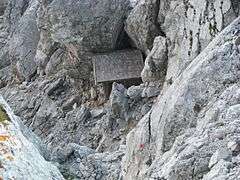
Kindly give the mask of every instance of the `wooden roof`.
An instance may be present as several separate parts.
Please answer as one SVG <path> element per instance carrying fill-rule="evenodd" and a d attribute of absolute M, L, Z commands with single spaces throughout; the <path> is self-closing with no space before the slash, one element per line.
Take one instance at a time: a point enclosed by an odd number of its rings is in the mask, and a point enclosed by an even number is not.
<path fill-rule="evenodd" d="M 136 78 L 140 78 L 141 76 L 141 72 L 143 68 L 143 58 L 141 52 L 138 50 L 120 50 L 122 51 L 118 51 L 110 53 L 100 54 L 93 56 L 94 74 L 96 83 L 105 82 L 111 82 L 115 81 L 131 79 Z"/>

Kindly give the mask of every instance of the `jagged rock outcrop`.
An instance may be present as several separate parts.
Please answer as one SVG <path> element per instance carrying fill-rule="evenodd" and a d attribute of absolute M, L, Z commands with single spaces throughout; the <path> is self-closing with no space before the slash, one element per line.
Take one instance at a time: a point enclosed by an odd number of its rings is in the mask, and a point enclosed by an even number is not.
<path fill-rule="evenodd" d="M 126 17 L 129 6 L 129 2 L 127 0 L 113 1 L 109 0 L 97 1 L 79 1 L 55 0 L 50 3 L 48 8 L 49 18 L 51 25 L 51 35 L 54 41 L 62 43 L 67 46 L 68 45 L 72 45 L 79 50 L 98 52 L 115 49 L 117 38 L 123 27 L 123 21 Z"/>
<path fill-rule="evenodd" d="M 167 39 L 164 37 L 159 36 L 155 38 L 151 52 L 150 52 L 145 60 L 145 65 L 143 70 L 142 71 L 141 75 L 143 82 L 148 82 L 161 81 L 162 83 L 165 81 L 165 77 L 167 68 L 168 58 L 168 52 Z"/>
<path fill-rule="evenodd" d="M 6 26 L 5 21 L 4 14 L 6 10 L 8 1 L 3 0 L 3 1 L 0 2 L 0 12 L 1 10 L 0 15 L 0 44 L 1 42 L 0 49 L 0 56 L 1 60 L 0 63 L 0 67 L 1 69 L 11 64 L 10 63 L 10 62 L 7 56 L 7 49 L 5 47 L 7 43 L 7 39 L 8 33 L 6 31 Z"/>
<path fill-rule="evenodd" d="M 38 0 L 33 0 L 29 2 L 23 0 L 23 7 L 19 10 L 21 14 L 21 17 L 15 28 L 14 32 L 10 38 L 9 43 L 9 53 L 11 64 L 12 65 L 14 70 L 14 74 L 16 75 L 19 80 L 29 80 L 33 76 L 37 69 L 37 65 L 34 58 L 36 53 L 37 46 L 39 39 L 39 32 L 37 26 L 37 10 L 39 6 L 39 4 Z"/>
<path fill-rule="evenodd" d="M 107 153 L 97 153 L 93 150 L 89 148 L 77 145 L 78 144 L 69 144 L 65 149 L 59 149 L 53 153 L 53 159 L 55 158 L 59 163 L 59 167 L 61 171 L 65 176 L 67 178 L 73 178 L 84 180 L 93 180 L 97 179 L 110 180 L 115 180 L 120 178 L 121 166 L 121 159 L 124 154 L 124 147 L 117 151 L 111 153 L 105 152 Z"/>
<path fill-rule="evenodd" d="M 194 0 L 180 0 L 174 1 L 162 0 L 160 4 L 160 8 L 158 17 L 158 21 L 160 25 L 162 30 L 165 32 L 166 36 L 169 40 L 168 45 L 168 66 L 167 75 L 166 79 L 174 81 L 189 64 L 195 57 L 201 53 L 212 40 L 218 34 L 229 24 L 236 18 L 240 15 L 238 14 L 240 7 L 239 2 L 232 0 L 216 0 L 212 1 L 208 0 L 200 0 L 202 1 Z"/>
<path fill-rule="evenodd" d="M 127 20 L 126 26 L 126 30 L 131 38 L 135 42 L 136 47 L 144 51 L 149 56 L 146 58 L 145 67 L 143 73 L 143 80 L 155 80 L 157 75 L 161 81 L 163 78 L 163 72 L 167 72 L 166 77 L 167 81 L 170 82 L 174 81 L 189 64 L 209 43 L 219 32 L 236 18 L 239 16 L 239 11 L 240 7 L 239 2 L 232 0 L 228 0 L 224 1 L 220 0 L 208 1 L 210 0 L 185 0 L 167 1 L 169 0 L 151 1 L 146 1 L 142 0 L 135 6 Z M 167 46 L 167 62 L 168 66 L 163 66 L 162 64 L 166 59 L 166 51 L 165 43 Z M 155 44 L 155 49 L 153 42 L 156 37 Z M 160 41 L 159 39 L 158 35 L 162 36 Z M 155 59 L 152 64 L 151 58 Z M 161 71 L 156 73 L 156 69 Z M 156 60 L 155 57 L 159 57 Z"/>
<path fill-rule="evenodd" d="M 0 179 L 10 179 L 14 178 L 19 179 L 51 179 L 62 180 L 64 179 L 57 168 L 52 164 L 44 159 L 37 148 L 32 142 L 39 143 L 37 144 L 40 145 L 38 140 L 29 132 L 23 132 L 22 126 L 19 118 L 13 114 L 10 108 L 1 96 L 0 99 L 0 145 Z M 30 138 L 33 142 L 30 141 L 26 138 Z M 26 133 L 29 137 L 25 137 Z M 26 129 L 23 130 L 26 131 Z"/>
<path fill-rule="evenodd" d="M 81 73 L 84 79 L 89 79 L 91 75 L 89 74 L 90 70 L 88 66 L 91 64 L 89 56 L 89 53 L 104 52 L 113 50 L 117 48 L 117 42 L 122 40 L 118 39 L 123 30 L 123 23 L 129 11 L 130 5 L 128 0 L 113 1 L 109 0 L 97 1 L 87 1 L 89 0 L 79 1 L 56 0 L 54 1 L 42 3 L 41 9 L 38 20 L 39 28 L 42 29 L 41 34 L 41 39 L 38 46 L 37 59 L 41 69 L 44 70 L 50 58 L 59 47 L 55 46 L 58 44 L 63 47 L 69 56 L 64 66 L 73 66 L 72 69 L 76 68 L 80 69 L 75 74 Z"/>
<path fill-rule="evenodd" d="M 131 128 L 137 123 L 140 118 L 148 112 L 153 102 L 153 99 L 141 98 L 141 91 L 138 98 L 130 95 L 115 92 L 108 103 L 103 107 L 92 107 L 87 104 L 83 105 L 83 98 L 73 87 L 73 85 L 68 78 L 63 77 L 61 78 L 54 78 L 50 80 L 39 79 L 36 82 L 19 86 L 12 86 L 3 88 L 0 93 L 5 97 L 10 105 L 13 109 L 15 114 L 23 118 L 24 123 L 29 127 L 48 144 L 49 148 L 63 147 L 70 143 L 82 144 L 94 149 L 96 149 L 100 152 L 107 149 L 110 150 L 117 150 Z M 124 89 L 126 89 L 121 85 L 117 85 Z M 121 107 L 125 108 L 124 112 Z M 143 87 L 138 88 L 143 89 Z"/>
<path fill-rule="evenodd" d="M 13 0 L 9 0 L 6 8 L 2 17 L 3 21 L 2 27 L 0 31 L 1 35 L 1 43 L 2 43 L 0 56 L 1 60 L 0 66 L 1 66 L 1 80 L 8 82 L 14 77 L 18 80 L 29 80 L 33 76 L 36 71 L 37 66 L 34 59 L 38 42 L 39 37 L 39 33 L 37 28 L 37 24 L 36 20 L 37 16 L 36 12 L 38 8 L 39 4 L 38 0 L 21 0 L 17 1 Z M 5 77 L 8 76 L 8 78 Z"/>
<path fill-rule="evenodd" d="M 42 139 L 47 148 L 19 123 L 22 133 L 39 149 L 39 153 L 34 148 L 27 153 L 38 153 L 41 162 L 46 163 L 39 154 L 55 162 L 60 171 L 66 179 L 94 179 L 113 180 L 122 179 L 127 180 L 150 179 L 182 180 L 239 179 L 239 167 L 240 149 L 238 127 L 239 113 L 240 47 L 239 21 L 240 4 L 238 0 L 92 0 L 2 0 L 0 6 L 0 93 L 7 101 L 16 115 L 21 117 L 24 124 Z M 141 50 L 145 58 L 145 66 L 141 74 L 143 83 L 131 79 L 95 84 L 92 61 L 92 57 L 99 53 L 107 54 L 122 49 L 124 53 L 131 49 Z M 39 171 L 49 177 L 49 171 L 42 171 L 47 167 L 51 171 L 57 168 L 48 163 L 44 168 L 39 162 L 34 173 Z M 114 62 L 114 57 L 108 57 Z M 26 156 L 26 161 L 31 160 Z M 235 19 L 234 23 L 228 26 Z"/>
<path fill-rule="evenodd" d="M 157 20 L 160 2 L 159 0 L 140 0 L 140 1 L 136 3 L 136 5 L 132 11 L 131 12 L 127 19 L 125 29 L 129 36 L 133 41 L 135 46 L 146 54 L 152 49 L 153 42 L 155 37 L 161 34 L 161 32 L 160 28 L 158 24 L 158 20 Z"/>
<path fill-rule="evenodd" d="M 239 141 L 238 142 L 239 134 L 237 124 L 238 124 L 240 115 L 239 112 L 239 93 L 240 88 L 239 84 L 228 85 L 230 86 L 226 90 L 221 93 L 219 99 L 212 104 L 212 102 L 209 103 L 204 110 L 205 115 L 198 119 L 196 129 L 190 129 L 185 133 L 179 137 L 178 137 L 170 151 L 164 154 L 157 163 L 153 163 L 152 168 L 149 169 L 148 177 L 163 177 L 166 179 L 173 179 L 177 177 L 176 179 L 202 179 L 206 180 L 219 179 L 239 179 L 239 165 L 238 161 L 240 152 L 237 148 Z M 229 144 L 234 144 L 235 148 L 231 149 Z"/>
<path fill-rule="evenodd" d="M 232 139 L 236 142 L 237 132 L 230 128 L 239 118 L 238 110 L 239 98 L 239 82 L 240 78 L 239 65 L 240 65 L 239 36 L 240 18 L 238 18 L 215 38 L 203 52 L 193 60 L 193 61 L 168 89 L 159 97 L 157 102 L 149 113 L 142 119 L 134 130 L 129 133 L 127 140 L 127 150 L 125 158 L 123 171 L 125 179 L 154 179 L 159 178 L 170 179 L 199 179 L 204 178 L 209 179 L 222 174 L 215 174 L 221 172 L 220 168 L 225 168 L 228 164 L 217 164 L 214 168 L 208 167 L 209 159 L 217 149 L 226 147 L 226 143 Z M 225 176 L 231 176 L 230 172 L 234 172 L 233 179 L 238 175 L 234 165 Z M 220 123 L 223 126 L 216 126 Z M 230 111 L 229 114 L 225 111 Z"/>

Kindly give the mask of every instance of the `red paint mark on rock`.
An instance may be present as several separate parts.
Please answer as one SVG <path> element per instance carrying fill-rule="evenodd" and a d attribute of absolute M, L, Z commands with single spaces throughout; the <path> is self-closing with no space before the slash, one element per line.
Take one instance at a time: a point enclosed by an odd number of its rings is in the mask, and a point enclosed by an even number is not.
<path fill-rule="evenodd" d="M 140 144 L 139 146 L 140 150 L 143 150 L 144 148 L 144 144 Z"/>

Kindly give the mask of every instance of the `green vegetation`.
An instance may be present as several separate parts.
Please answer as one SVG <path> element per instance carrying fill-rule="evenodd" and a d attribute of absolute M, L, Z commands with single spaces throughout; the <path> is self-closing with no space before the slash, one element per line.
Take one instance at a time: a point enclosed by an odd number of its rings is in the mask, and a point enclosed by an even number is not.
<path fill-rule="evenodd" d="M 10 119 L 6 112 L 4 108 L 0 105 L 0 123 L 4 125 L 7 125 L 7 121 L 10 121 Z"/>

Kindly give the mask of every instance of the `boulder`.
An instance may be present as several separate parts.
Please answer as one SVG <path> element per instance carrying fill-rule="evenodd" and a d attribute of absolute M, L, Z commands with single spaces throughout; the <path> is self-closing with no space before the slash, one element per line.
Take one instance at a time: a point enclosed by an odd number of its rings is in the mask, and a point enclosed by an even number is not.
<path fill-rule="evenodd" d="M 160 93 L 162 88 L 161 87 L 161 83 L 158 82 L 160 81 L 156 81 L 154 82 L 149 82 L 144 88 L 142 92 L 142 95 L 140 95 L 144 98 L 146 98 L 157 97 Z"/>
<path fill-rule="evenodd" d="M 139 85 L 140 86 L 132 86 L 127 89 L 127 95 L 128 95 L 130 99 L 137 100 L 141 99 L 141 97 L 143 90 L 143 86 Z"/>
<path fill-rule="evenodd" d="M 160 35 L 161 33 L 160 27 L 159 27 L 157 18 L 159 9 L 159 0 L 140 0 L 133 9 L 128 17 L 126 22 L 125 29 L 127 33 L 134 43 L 135 46 L 146 54 L 152 49 L 153 43 L 155 37 Z"/>
<path fill-rule="evenodd" d="M 126 116 L 128 109 L 128 99 L 126 95 L 126 91 L 125 87 L 121 84 L 113 83 L 112 87 L 112 91 L 111 93 L 109 103 L 110 101 L 111 112 L 114 117 L 124 119 L 126 118 Z"/>
<path fill-rule="evenodd" d="M 86 51 L 99 52 L 113 50 L 115 47 L 117 39 L 119 34 L 122 30 L 123 26 L 123 22 L 127 15 L 129 8 L 129 0 L 110 1 L 112 0 L 99 0 L 91 1 L 85 0 L 81 1 L 69 0 L 52 0 L 48 5 L 48 11 L 49 19 L 51 26 L 50 30 L 53 41 L 58 42 L 65 45 L 72 45 L 77 48 L 77 51 Z"/>
<path fill-rule="evenodd" d="M 168 51 L 167 40 L 165 37 L 159 36 L 157 37 L 156 37 L 154 41 L 152 50 L 151 51 L 148 55 L 145 61 L 145 65 L 142 71 L 141 75 L 143 82 L 149 82 L 160 81 L 164 82 L 166 73 L 167 71 L 168 55 Z"/>

